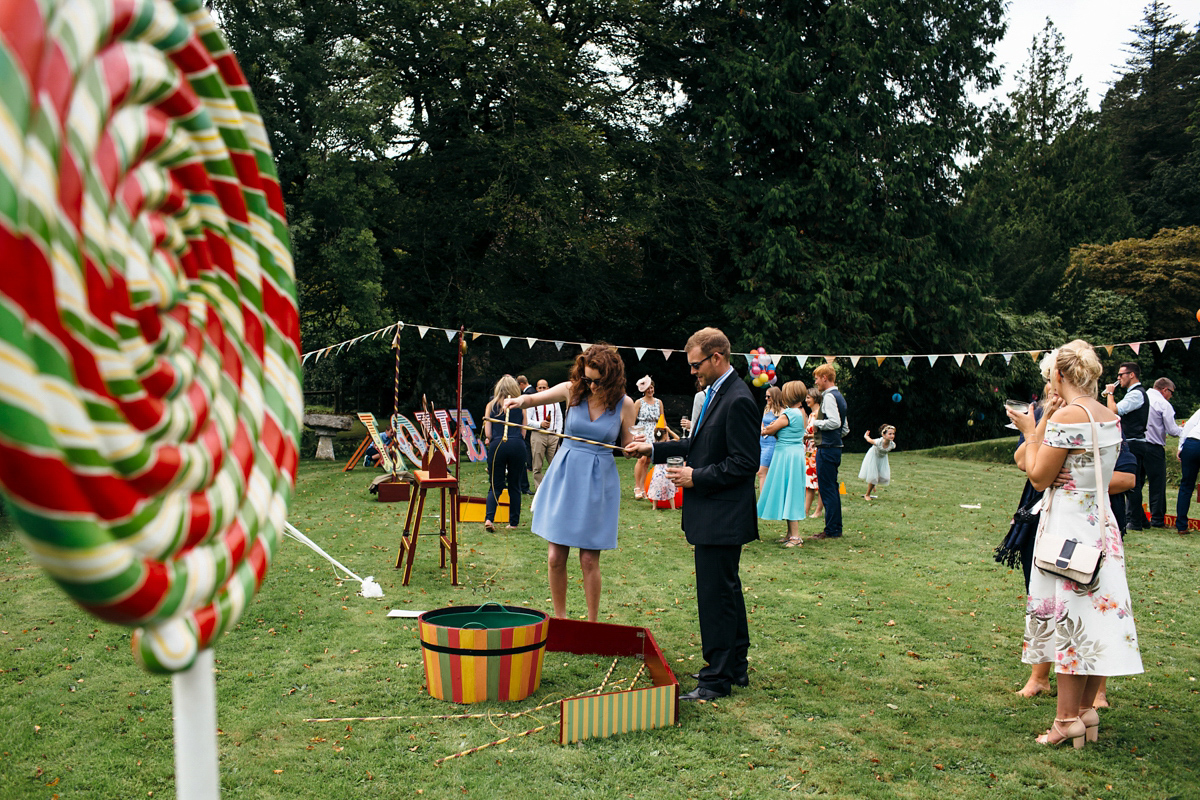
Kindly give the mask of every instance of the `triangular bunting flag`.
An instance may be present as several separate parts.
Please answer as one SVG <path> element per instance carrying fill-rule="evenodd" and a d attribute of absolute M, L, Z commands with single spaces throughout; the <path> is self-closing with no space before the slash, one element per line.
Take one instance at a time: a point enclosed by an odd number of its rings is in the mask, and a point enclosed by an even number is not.
<path fill-rule="evenodd" d="M 453 342 L 454 337 L 457 335 L 457 331 L 450 329 L 444 329 L 447 336 L 448 342 Z"/>
<path fill-rule="evenodd" d="M 1192 341 L 1192 337 L 1187 337 L 1180 340 L 1182 342 L 1186 349 L 1190 350 L 1190 342 Z"/>
<path fill-rule="evenodd" d="M 1111 356 L 1113 352 L 1115 346 L 1113 345 L 1104 345 L 1104 348 L 1109 356 Z"/>
<path fill-rule="evenodd" d="M 767 357 L 770 361 L 770 362 L 774 367 L 778 367 L 783 356 L 781 355 L 776 355 L 767 353 Z"/>
<path fill-rule="evenodd" d="M 565 342 L 563 341 L 556 340 L 554 343 L 558 351 L 561 351 L 562 347 L 564 346 Z"/>
<path fill-rule="evenodd" d="M 824 358 L 827 364 L 832 365 L 835 363 L 837 356 L 826 355 Z"/>
<path fill-rule="evenodd" d="M 808 355 L 797 355 L 796 357 L 799 363 L 799 367 L 803 369 L 806 365 L 806 363 L 809 357 Z"/>
<path fill-rule="evenodd" d="M 423 339 L 424 335 L 429 331 L 427 326 L 418 326 L 419 337 Z"/>
<path fill-rule="evenodd" d="M 879 355 L 875 357 L 876 363 L 877 361 L 877 366 L 881 366 L 886 359 L 888 357 L 883 355 Z"/>
<path fill-rule="evenodd" d="M 1006 352 L 1002 354 L 1007 366 L 1010 365 L 1012 358 L 1014 354 L 1011 352 Z"/>
<path fill-rule="evenodd" d="M 1032 350 L 1027 352 L 1036 364 L 1040 356 L 1043 351 L 1041 350 Z"/>
<path fill-rule="evenodd" d="M 981 366 L 983 362 L 989 354 L 984 353 L 982 354 L 973 354 L 977 361 L 980 366 Z"/>
<path fill-rule="evenodd" d="M 1127 345 L 1131 348 L 1135 355 L 1139 353 L 1141 342 L 1134 342 Z"/>
<path fill-rule="evenodd" d="M 861 357 L 862 356 L 855 355 L 850 357 L 851 363 L 852 363 L 852 367 L 856 367 Z"/>
<path fill-rule="evenodd" d="M 1165 348 L 1165 346 L 1169 340 L 1164 339 L 1162 340 L 1157 340 L 1156 343 L 1161 353 Z"/>
<path fill-rule="evenodd" d="M 966 354 L 958 353 L 960 354 L 953 354 L 953 358 L 954 358 L 958 366 L 961 367 Z"/>
<path fill-rule="evenodd" d="M 663 349 L 660 351 L 664 356 L 664 360 L 669 360 L 670 356 L 675 351 L 668 349 Z"/>
<path fill-rule="evenodd" d="M 534 337 L 526 337 L 528 344 L 531 350 L 538 340 Z"/>
<path fill-rule="evenodd" d="M 909 355 L 900 356 L 904 365 L 907 370 L 912 360 L 913 356 Z"/>
<path fill-rule="evenodd" d="M 592 343 L 579 343 L 582 352 L 586 352 L 592 347 Z"/>
<path fill-rule="evenodd" d="M 472 341 L 476 340 L 477 339 L 484 334 L 477 332 L 472 332 Z"/>
<path fill-rule="evenodd" d="M 639 361 L 643 358 L 644 354 L 647 352 L 647 348 L 641 348 L 635 347 L 634 349 L 636 354 Z"/>
<path fill-rule="evenodd" d="M 741 355 L 746 359 L 748 369 L 752 364 L 754 358 L 756 354 L 754 353 L 746 353 Z"/>
<path fill-rule="evenodd" d="M 927 357 L 931 367 L 934 366 L 940 355 L 928 355 Z"/>
<path fill-rule="evenodd" d="M 511 339 L 511 336 L 498 336 L 502 346 L 502 349 L 505 348 Z"/>
<path fill-rule="evenodd" d="M 400 331 L 398 328 L 392 340 L 391 348 L 396 349 L 400 347 Z"/>

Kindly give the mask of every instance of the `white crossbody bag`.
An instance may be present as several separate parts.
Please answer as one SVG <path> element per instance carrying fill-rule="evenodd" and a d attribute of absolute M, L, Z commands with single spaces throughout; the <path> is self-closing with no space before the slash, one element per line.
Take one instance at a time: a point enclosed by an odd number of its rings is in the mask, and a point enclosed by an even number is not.
<path fill-rule="evenodd" d="M 1103 540 L 1107 523 L 1107 502 L 1101 493 L 1108 489 L 1103 485 L 1098 444 L 1098 427 L 1090 411 L 1081 405 L 1091 422 L 1096 491 L 1096 501 L 1100 509 L 1100 538 L 1095 542 L 1080 541 L 1075 533 L 1058 532 L 1054 533 L 1040 532 L 1034 549 L 1033 564 L 1043 572 L 1070 580 L 1085 588 L 1097 582 L 1105 551 L 1097 544 Z M 1046 525 L 1049 520 L 1049 511 L 1054 494 L 1052 491 L 1043 509 L 1042 524 Z"/>

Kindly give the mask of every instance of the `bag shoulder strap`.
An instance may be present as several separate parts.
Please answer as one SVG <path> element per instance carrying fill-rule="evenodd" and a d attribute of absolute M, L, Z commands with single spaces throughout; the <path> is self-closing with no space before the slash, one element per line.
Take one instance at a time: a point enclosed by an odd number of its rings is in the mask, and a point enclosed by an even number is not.
<path fill-rule="evenodd" d="M 1096 500 L 1101 512 L 1101 531 L 1107 527 L 1107 498 L 1102 495 L 1107 495 L 1107 487 L 1102 484 L 1102 475 L 1098 444 L 1099 434 L 1099 428 L 1090 410 L 1084 405 L 1077 403 L 1071 403 L 1083 409 L 1088 416 L 1092 432 L 1092 446 L 1094 465 L 1096 489 L 1097 495 Z"/>

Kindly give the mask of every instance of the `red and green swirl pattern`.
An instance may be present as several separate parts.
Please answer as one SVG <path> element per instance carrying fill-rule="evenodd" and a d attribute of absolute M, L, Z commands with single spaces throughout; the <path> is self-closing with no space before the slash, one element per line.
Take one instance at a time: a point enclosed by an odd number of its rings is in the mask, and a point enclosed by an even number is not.
<path fill-rule="evenodd" d="M 245 78 L 201 0 L 5 0 L 0 5 L 0 485 L 24 546 L 77 603 L 103 619 L 135 627 L 134 656 L 151 672 L 181 671 L 241 614 L 263 579 L 278 544 L 294 482 L 302 402 L 296 293 L 283 203 L 267 138 Z"/>

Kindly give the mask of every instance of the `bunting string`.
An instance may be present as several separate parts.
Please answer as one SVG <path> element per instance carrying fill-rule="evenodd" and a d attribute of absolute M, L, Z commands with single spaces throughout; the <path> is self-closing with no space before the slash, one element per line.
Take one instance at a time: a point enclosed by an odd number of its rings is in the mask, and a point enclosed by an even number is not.
<path fill-rule="evenodd" d="M 940 359 L 951 357 L 960 368 L 966 359 L 971 358 L 981 367 L 989 357 L 998 356 L 1010 367 L 1015 357 L 1028 356 L 1035 365 L 1046 349 L 1015 349 L 986 352 L 864 354 L 805 354 L 779 353 L 772 356 L 774 364 L 778 366 L 793 358 L 802 370 L 811 358 L 831 364 L 838 360 L 846 360 L 855 368 L 863 358 L 881 367 L 887 360 L 899 360 L 907 370 L 914 360 L 926 360 L 931 367 Z M 350 339 L 302 354 L 302 364 L 315 363 L 328 356 L 335 355 L 360 343 L 392 335 L 393 346 L 399 346 L 401 334 L 407 328 L 415 329 L 421 339 L 430 331 L 441 331 L 451 343 L 460 330 L 398 321 L 391 325 Z M 463 334 L 473 341 L 485 337 L 497 339 L 504 349 L 515 339 L 526 342 L 530 351 L 538 344 L 551 344 L 561 353 L 564 347 L 575 347 L 584 353 L 593 343 L 545 339 L 529 336 L 516 336 L 466 330 Z M 1143 345 L 1152 345 L 1162 353 L 1171 342 L 1180 342 L 1188 351 L 1194 336 L 1093 345 L 1098 350 L 1102 349 L 1111 357 L 1117 348 L 1128 348 L 1136 357 Z M 676 353 L 684 354 L 684 350 L 646 346 L 613 345 L 619 350 L 631 350 L 640 362 L 648 352 L 660 352 L 667 361 Z M 750 361 L 757 353 L 733 353 Z"/>

